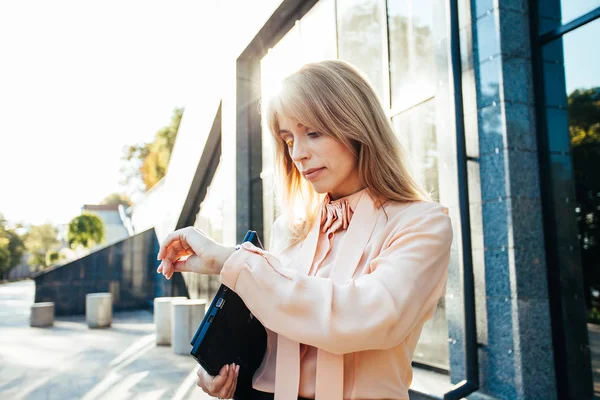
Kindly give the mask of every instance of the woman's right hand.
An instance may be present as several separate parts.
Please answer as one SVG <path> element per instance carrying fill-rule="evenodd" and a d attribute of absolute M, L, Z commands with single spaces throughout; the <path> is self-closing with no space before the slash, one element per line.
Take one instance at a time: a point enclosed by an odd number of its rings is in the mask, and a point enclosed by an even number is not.
<path fill-rule="evenodd" d="M 157 270 L 158 273 L 162 273 L 169 280 L 175 272 L 193 272 L 201 274 L 213 274 L 218 275 L 221 271 L 223 265 L 230 255 L 234 252 L 235 248 L 223 246 L 215 241 L 200 230 L 194 227 L 187 227 L 175 231 L 168 235 L 161 245 L 157 258 L 162 261 Z"/>
<path fill-rule="evenodd" d="M 237 384 L 237 380 L 239 373 L 239 367 L 234 364 L 229 364 L 223 366 L 217 376 L 210 376 L 201 366 L 197 373 L 198 377 L 197 384 L 203 391 L 211 396 L 224 399 L 230 399 L 234 396 Z"/>

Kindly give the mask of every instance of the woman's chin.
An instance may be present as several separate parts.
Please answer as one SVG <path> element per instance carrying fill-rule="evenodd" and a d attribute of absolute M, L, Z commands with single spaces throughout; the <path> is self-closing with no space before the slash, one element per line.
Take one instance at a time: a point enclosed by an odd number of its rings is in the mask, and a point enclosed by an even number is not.
<path fill-rule="evenodd" d="M 313 189 L 316 193 L 323 194 L 328 193 L 329 191 L 327 186 L 325 185 L 310 182 Z"/>

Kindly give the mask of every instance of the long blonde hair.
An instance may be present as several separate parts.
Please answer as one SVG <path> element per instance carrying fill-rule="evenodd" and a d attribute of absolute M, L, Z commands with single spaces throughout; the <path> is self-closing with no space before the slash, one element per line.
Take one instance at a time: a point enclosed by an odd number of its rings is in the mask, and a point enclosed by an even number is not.
<path fill-rule="evenodd" d="M 406 166 L 403 149 L 394 133 L 390 122 L 374 90 L 360 72 L 348 63 L 337 60 L 330 60 L 307 64 L 281 82 L 280 90 L 269 99 L 263 99 L 263 108 L 268 126 L 276 145 L 276 171 L 280 181 L 278 185 L 279 199 L 282 210 L 287 213 L 287 223 L 289 231 L 288 244 L 293 245 L 305 239 L 316 218 L 322 198 L 302 176 L 293 163 L 287 148 L 279 133 L 278 115 L 283 115 L 317 131 L 337 139 L 351 150 L 358 160 L 359 177 L 379 206 L 387 201 L 405 202 L 430 201 L 431 197 L 410 175 Z M 299 209 L 303 210 L 299 220 L 295 214 Z"/>

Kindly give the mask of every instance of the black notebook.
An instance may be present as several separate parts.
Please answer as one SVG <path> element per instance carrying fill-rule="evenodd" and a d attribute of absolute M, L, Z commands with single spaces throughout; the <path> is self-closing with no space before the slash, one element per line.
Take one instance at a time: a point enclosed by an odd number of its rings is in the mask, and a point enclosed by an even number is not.
<path fill-rule="evenodd" d="M 239 296 L 232 290 L 225 285 L 221 285 L 194 336 L 191 342 L 192 346 L 191 355 L 210 375 L 217 375 L 224 365 L 234 363 L 240 367 L 236 392 L 238 398 L 251 389 L 252 377 L 262 362 L 266 348 L 267 334 L 263 325 L 255 318 Z M 242 242 L 251 242 L 258 247 L 263 247 L 255 231 L 249 231 Z"/>

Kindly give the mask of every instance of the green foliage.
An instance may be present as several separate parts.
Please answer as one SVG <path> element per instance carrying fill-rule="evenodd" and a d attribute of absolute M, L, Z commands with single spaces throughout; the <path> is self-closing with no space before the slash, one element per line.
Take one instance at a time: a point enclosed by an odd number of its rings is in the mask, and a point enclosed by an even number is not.
<path fill-rule="evenodd" d="M 25 236 L 25 248 L 30 255 L 28 263 L 33 270 L 44 270 L 48 265 L 46 262 L 46 253 L 50 250 L 56 248 L 60 245 L 60 241 L 58 239 L 58 231 L 52 224 L 45 224 L 37 226 L 32 226 Z"/>
<path fill-rule="evenodd" d="M 19 264 L 19 263 L 25 250 L 22 238 L 13 230 L 8 228 L 7 222 L 2 214 L 0 214 L 0 276 L 6 273 Z"/>
<path fill-rule="evenodd" d="M 575 147 L 582 145 L 600 142 L 600 87 L 588 89 L 579 89 L 572 92 L 568 98 L 569 128 L 572 146 Z"/>
<path fill-rule="evenodd" d="M 46 264 L 49 266 L 55 265 L 59 263 L 60 261 L 64 259 L 64 258 L 59 252 L 59 251 L 52 249 L 54 250 L 49 250 L 46 254 Z"/>
<path fill-rule="evenodd" d="M 600 308 L 595 306 L 594 306 L 588 310 L 588 322 L 596 324 L 600 324 Z"/>
<path fill-rule="evenodd" d="M 70 221 L 68 229 L 68 237 L 67 237 L 69 245 L 72 249 L 76 249 L 79 246 L 86 248 L 102 243 L 105 237 L 105 231 L 104 224 L 98 215 L 92 213 L 84 212 L 80 216 L 76 217 Z"/>
<path fill-rule="evenodd" d="M 124 206 L 126 208 L 132 205 L 132 201 L 131 200 L 127 195 L 118 193 L 113 193 L 104 198 L 104 199 L 101 204 L 109 205 L 120 204 Z"/>
<path fill-rule="evenodd" d="M 122 171 L 124 178 L 123 184 L 130 184 L 136 182 L 138 187 L 144 191 L 149 189 L 165 176 L 170 158 L 177 134 L 184 109 L 182 108 L 176 108 L 173 112 L 171 123 L 167 126 L 159 130 L 155 135 L 153 142 L 133 145 L 125 149 L 123 158 L 124 164 Z"/>
<path fill-rule="evenodd" d="M 576 204 L 575 210 L 579 231 L 579 240 L 581 251 L 581 263 L 583 270 L 585 282 L 589 289 L 586 293 L 586 301 L 589 311 L 589 318 L 591 322 L 600 322 L 600 299 L 596 296 L 592 296 L 592 292 L 600 290 L 600 219 L 600 177 L 598 173 L 600 166 L 600 86 L 589 89 L 579 89 L 572 92 L 568 98 L 568 111 L 572 161 L 575 179 Z"/>

